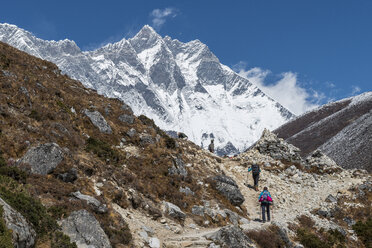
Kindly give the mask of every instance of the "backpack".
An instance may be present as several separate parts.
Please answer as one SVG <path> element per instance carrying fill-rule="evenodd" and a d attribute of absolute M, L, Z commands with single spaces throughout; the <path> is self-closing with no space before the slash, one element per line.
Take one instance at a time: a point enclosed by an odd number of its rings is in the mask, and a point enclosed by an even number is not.
<path fill-rule="evenodd" d="M 269 203 L 272 202 L 272 198 L 270 196 L 268 191 L 264 191 L 260 199 L 259 198 L 259 202 Z"/>
<path fill-rule="evenodd" d="M 253 175 L 257 175 L 261 172 L 260 171 L 259 165 L 255 164 L 253 164 L 252 167 L 252 173 Z"/>

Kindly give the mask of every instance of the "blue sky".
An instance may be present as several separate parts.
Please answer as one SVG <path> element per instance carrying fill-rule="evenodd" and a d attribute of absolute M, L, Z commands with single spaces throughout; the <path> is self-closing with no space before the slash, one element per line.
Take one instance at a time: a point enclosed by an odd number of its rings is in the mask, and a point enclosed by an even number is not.
<path fill-rule="evenodd" d="M 267 93 L 298 114 L 316 105 L 372 90 L 372 0 L 316 0 L 308 1 L 290 0 L 286 1 L 274 0 L 233 0 L 229 1 L 195 0 L 173 0 L 163 1 L 147 0 L 125 1 L 69 1 L 14 0 L 3 2 L 0 11 L 0 22 L 14 24 L 33 33 L 40 38 L 57 40 L 67 38 L 73 40 L 83 49 L 94 49 L 105 43 L 117 41 L 124 37 L 131 38 L 144 24 L 150 24 L 163 36 L 167 35 L 185 42 L 198 39 L 205 43 L 221 61 L 263 88 Z"/>

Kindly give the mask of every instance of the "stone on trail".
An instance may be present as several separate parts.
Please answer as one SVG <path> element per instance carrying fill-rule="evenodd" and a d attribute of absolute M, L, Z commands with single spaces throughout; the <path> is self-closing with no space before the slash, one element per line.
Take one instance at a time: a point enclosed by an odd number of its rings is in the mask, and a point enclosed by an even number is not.
<path fill-rule="evenodd" d="M 233 179 L 227 176 L 223 175 L 219 175 L 211 179 L 216 183 L 215 189 L 229 200 L 232 205 L 238 206 L 242 204 L 245 200 L 236 183 Z"/>

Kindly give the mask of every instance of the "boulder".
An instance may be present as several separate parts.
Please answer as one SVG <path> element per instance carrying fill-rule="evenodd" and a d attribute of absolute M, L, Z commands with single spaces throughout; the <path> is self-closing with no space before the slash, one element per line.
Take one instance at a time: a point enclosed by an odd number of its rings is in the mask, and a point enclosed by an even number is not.
<path fill-rule="evenodd" d="M 140 135 L 140 141 L 141 145 L 150 144 L 154 144 L 156 141 L 156 139 L 152 137 L 152 135 L 144 133 L 143 133 L 141 134 Z"/>
<path fill-rule="evenodd" d="M 35 242 L 36 237 L 36 233 L 32 227 L 32 226 L 28 224 L 26 220 L 20 213 L 16 211 L 9 205 L 5 201 L 0 198 L 0 205 L 3 209 L 3 216 L 0 216 L 0 218 L 3 217 L 7 228 L 12 231 L 12 239 L 14 247 L 20 248 L 24 248 L 33 247 Z"/>
<path fill-rule="evenodd" d="M 219 193 L 223 195 L 229 200 L 232 205 L 238 206 L 242 204 L 245 200 L 238 187 L 235 181 L 231 178 L 227 176 L 223 175 L 218 175 L 220 176 L 213 177 L 212 179 L 215 183 L 215 188 Z"/>
<path fill-rule="evenodd" d="M 120 115 L 118 119 L 122 122 L 129 124 L 133 124 L 134 122 L 134 116 L 125 114 L 121 114 L 123 115 Z"/>
<path fill-rule="evenodd" d="M 165 202 L 164 200 L 163 204 L 165 213 L 166 213 L 170 216 L 176 219 L 180 220 L 184 220 L 186 218 L 186 214 L 184 212 L 183 213 L 179 207 L 169 202 Z"/>
<path fill-rule="evenodd" d="M 63 233 L 70 237 L 71 241 L 76 243 L 79 248 L 94 247 L 107 248 L 111 247 L 109 240 L 107 236 L 101 227 L 99 223 L 92 214 L 85 210 L 80 210 L 71 213 L 69 217 L 61 221 L 61 227 Z"/>
<path fill-rule="evenodd" d="M 100 112 L 96 111 L 90 111 L 86 109 L 85 108 L 84 113 L 90 120 L 91 120 L 92 124 L 98 128 L 102 133 L 110 134 L 112 133 L 112 129 L 111 128 L 108 124 L 105 119 L 101 114 Z"/>
<path fill-rule="evenodd" d="M 19 160 L 18 164 L 26 164 L 30 165 L 30 169 L 31 173 L 45 175 L 53 171 L 59 164 L 64 159 L 64 153 L 57 143 L 47 143 L 38 146 L 30 148 L 23 157 Z"/>
<path fill-rule="evenodd" d="M 92 206 L 96 212 L 101 213 L 106 213 L 108 210 L 107 206 L 104 204 L 103 204 L 95 198 L 91 196 L 82 194 L 78 191 L 71 194 L 73 195 L 73 196 L 81 200 L 85 200 L 88 204 Z"/>
<path fill-rule="evenodd" d="M 254 248 L 253 243 L 250 239 L 239 227 L 235 226 L 226 226 L 214 233 L 206 235 L 205 237 L 219 244 L 223 247 L 234 248 L 239 248 L 243 247 L 250 248 Z"/>

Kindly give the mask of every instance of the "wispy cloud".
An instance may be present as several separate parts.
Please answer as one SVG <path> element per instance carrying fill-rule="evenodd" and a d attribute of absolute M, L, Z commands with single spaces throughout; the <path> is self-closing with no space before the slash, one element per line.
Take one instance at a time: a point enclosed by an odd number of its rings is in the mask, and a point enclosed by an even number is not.
<path fill-rule="evenodd" d="M 177 9 L 168 7 L 170 8 L 160 9 L 153 9 L 155 10 L 151 11 L 150 16 L 152 19 L 152 26 L 157 30 L 159 30 L 165 23 L 167 18 L 173 18 L 177 16 Z"/>
<path fill-rule="evenodd" d="M 235 71 L 260 88 L 262 91 L 292 112 L 297 115 L 301 114 L 318 106 L 319 106 L 319 102 L 325 98 L 324 94 L 311 89 L 305 89 L 299 85 L 297 74 L 292 72 L 285 72 L 278 75 L 273 75 L 271 71 L 262 69 L 257 67 L 246 70 L 246 66 L 244 62 L 241 62 L 233 67 Z M 279 79 L 269 84 L 265 80 L 270 76 L 279 76 Z"/>
<path fill-rule="evenodd" d="M 353 96 L 361 92 L 361 88 L 359 86 L 353 85 L 352 86 L 352 91 L 351 95 Z"/>

